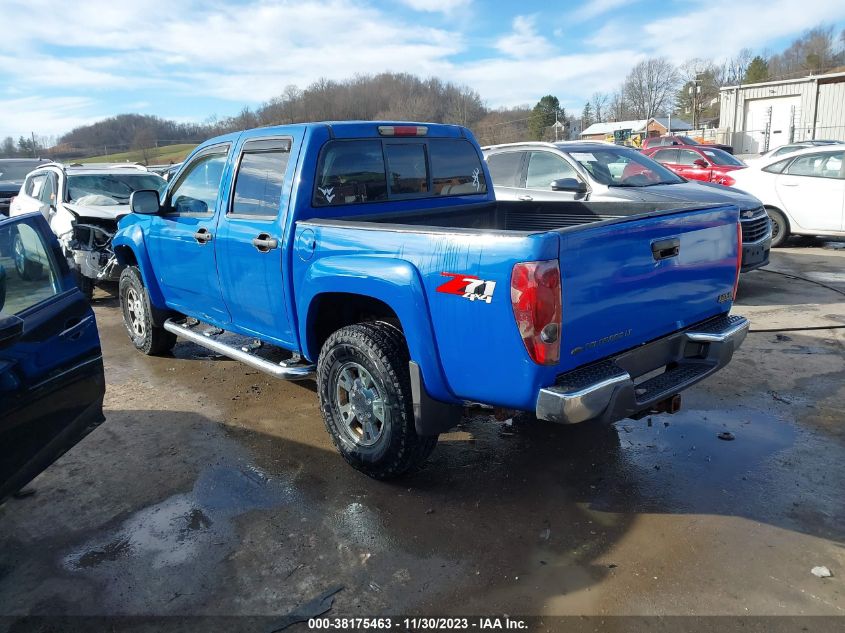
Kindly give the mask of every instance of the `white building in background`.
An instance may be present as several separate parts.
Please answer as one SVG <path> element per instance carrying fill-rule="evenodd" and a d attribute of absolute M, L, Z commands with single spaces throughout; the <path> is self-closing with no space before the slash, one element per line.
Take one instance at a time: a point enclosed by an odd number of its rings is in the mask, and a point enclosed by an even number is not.
<path fill-rule="evenodd" d="M 720 128 L 729 128 L 734 152 L 738 154 L 758 153 L 797 141 L 816 139 L 832 139 L 845 141 L 845 71 L 794 79 L 725 87 L 721 88 Z"/>

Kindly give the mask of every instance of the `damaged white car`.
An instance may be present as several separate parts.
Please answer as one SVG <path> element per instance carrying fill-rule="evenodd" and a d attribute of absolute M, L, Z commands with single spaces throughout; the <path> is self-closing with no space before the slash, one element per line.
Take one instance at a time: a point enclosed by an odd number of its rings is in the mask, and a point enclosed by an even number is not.
<path fill-rule="evenodd" d="M 138 165 L 65 165 L 58 163 L 50 163 L 39 167 L 28 174 L 19 193 L 10 204 L 10 217 L 38 211 L 44 215 L 58 239 L 69 265 L 76 274 L 80 288 L 90 299 L 96 282 L 115 281 L 119 278 L 120 270 L 111 246 L 118 220 L 129 213 L 129 199 L 132 191 L 153 189 L 163 193 L 167 183 L 163 178 Z M 26 245 L 20 236 L 10 236 L 14 252 L 26 251 Z"/>

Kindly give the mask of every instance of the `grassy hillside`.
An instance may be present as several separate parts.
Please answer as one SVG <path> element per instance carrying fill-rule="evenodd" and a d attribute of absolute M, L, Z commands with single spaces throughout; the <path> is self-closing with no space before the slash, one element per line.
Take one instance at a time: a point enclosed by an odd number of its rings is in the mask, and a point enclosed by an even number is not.
<path fill-rule="evenodd" d="M 194 144 L 178 144 L 149 149 L 148 153 L 150 164 L 167 164 L 171 162 L 180 162 L 197 146 Z M 141 151 L 131 151 L 119 153 L 91 157 L 67 162 L 93 163 L 104 162 L 138 162 L 143 163 L 143 155 Z"/>

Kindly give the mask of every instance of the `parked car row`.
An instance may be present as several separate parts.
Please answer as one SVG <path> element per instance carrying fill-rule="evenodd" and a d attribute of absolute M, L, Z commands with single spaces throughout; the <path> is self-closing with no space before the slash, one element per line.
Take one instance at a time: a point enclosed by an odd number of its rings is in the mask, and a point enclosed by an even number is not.
<path fill-rule="evenodd" d="M 767 214 L 759 200 L 741 191 L 704 182 L 688 181 L 640 152 L 621 146 L 588 142 L 550 143 L 533 142 L 490 146 L 483 148 L 498 199 L 524 202 L 573 200 L 587 202 L 605 202 L 604 217 L 612 217 L 623 212 L 625 202 L 664 202 L 702 204 L 734 204 L 739 207 L 743 241 L 742 270 L 746 272 L 768 264 L 771 235 Z"/>

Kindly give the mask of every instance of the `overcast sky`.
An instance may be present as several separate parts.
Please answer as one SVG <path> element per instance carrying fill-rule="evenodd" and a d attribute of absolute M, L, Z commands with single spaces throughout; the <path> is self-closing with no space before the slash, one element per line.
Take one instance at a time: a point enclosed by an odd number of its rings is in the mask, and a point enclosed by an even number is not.
<path fill-rule="evenodd" d="M 556 94 L 565 106 L 579 110 L 594 91 L 613 91 L 636 62 L 651 56 L 667 56 L 677 64 L 690 57 L 724 58 L 743 48 L 777 51 L 806 29 L 825 21 L 841 29 L 845 19 L 844 0 L 565 0 L 561 1 L 403 0 L 397 2 L 350 0 L 270 1 L 126 0 L 0 0 L 3 28 L 0 40 L 0 136 L 29 134 L 58 135 L 78 125 L 119 113 L 136 112 L 183 120 L 202 121 L 212 114 L 223 117 L 276 96 L 290 83 L 303 87 L 317 78 L 344 79 L 357 73 L 406 72 L 463 83 L 477 90 L 489 106 L 532 104 L 546 93 Z"/>

